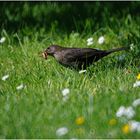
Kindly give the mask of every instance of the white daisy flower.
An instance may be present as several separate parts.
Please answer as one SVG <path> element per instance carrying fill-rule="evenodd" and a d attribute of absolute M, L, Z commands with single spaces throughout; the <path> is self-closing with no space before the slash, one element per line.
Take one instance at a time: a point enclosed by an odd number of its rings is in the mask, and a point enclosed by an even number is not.
<path fill-rule="evenodd" d="M 131 106 L 129 108 L 128 106 L 125 110 L 125 114 L 124 115 L 129 119 L 133 118 L 135 114 L 135 112 Z"/>
<path fill-rule="evenodd" d="M 87 39 L 87 42 L 93 42 L 93 38 L 91 37 Z"/>
<path fill-rule="evenodd" d="M 131 44 L 130 45 L 130 50 L 134 50 L 134 46 L 135 47 L 133 43 Z"/>
<path fill-rule="evenodd" d="M 85 70 L 81 70 L 80 69 L 79 74 L 85 73 L 87 71 Z"/>
<path fill-rule="evenodd" d="M 62 128 L 58 128 L 56 131 L 56 135 L 60 137 L 61 136 L 66 135 L 68 132 L 68 128 L 66 127 L 60 127 Z"/>
<path fill-rule="evenodd" d="M 87 46 L 89 46 L 93 44 L 93 38 L 91 37 L 92 38 L 88 38 L 87 41 Z"/>
<path fill-rule="evenodd" d="M 18 86 L 15 88 L 18 90 L 20 90 L 26 87 L 26 86 L 22 84 Z"/>
<path fill-rule="evenodd" d="M 121 106 L 118 110 L 116 114 L 117 117 L 119 117 L 123 116 L 125 111 L 125 107 L 123 106 Z"/>
<path fill-rule="evenodd" d="M 139 87 L 140 85 L 140 81 L 136 81 L 133 85 L 133 87 Z"/>
<path fill-rule="evenodd" d="M 140 98 L 135 100 L 134 100 L 132 104 L 134 107 L 138 107 L 136 106 L 140 105 Z"/>
<path fill-rule="evenodd" d="M 118 110 L 116 114 L 117 117 L 121 117 L 124 116 L 128 118 L 129 119 L 131 119 L 133 116 L 134 118 L 135 112 L 131 106 L 126 108 L 123 106 L 121 106 Z"/>
<path fill-rule="evenodd" d="M 70 92 L 71 91 L 67 88 L 66 88 L 62 90 L 62 94 L 63 96 L 67 96 Z"/>
<path fill-rule="evenodd" d="M 99 44 L 103 44 L 105 40 L 105 39 L 102 35 L 100 38 L 99 36 L 98 42 Z"/>
<path fill-rule="evenodd" d="M 8 73 L 6 76 L 5 74 L 2 78 L 3 81 L 7 80 L 9 77 Z"/>
<path fill-rule="evenodd" d="M 3 37 L 0 39 L 0 43 L 4 43 L 6 39 L 7 38 Z"/>
<path fill-rule="evenodd" d="M 136 120 L 132 120 L 127 123 L 130 125 L 131 131 L 134 131 L 132 132 L 136 131 L 140 132 L 140 122 L 134 121 Z"/>

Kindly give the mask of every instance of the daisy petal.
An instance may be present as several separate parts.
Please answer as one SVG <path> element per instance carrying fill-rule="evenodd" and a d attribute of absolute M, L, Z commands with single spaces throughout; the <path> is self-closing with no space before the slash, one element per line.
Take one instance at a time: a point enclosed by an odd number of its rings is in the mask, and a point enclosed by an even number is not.
<path fill-rule="evenodd" d="M 99 44 L 103 44 L 105 40 L 105 39 L 102 35 L 100 38 L 99 36 L 98 42 Z"/>
<path fill-rule="evenodd" d="M 9 75 L 4 75 L 2 78 L 3 81 L 7 80 L 9 77 Z"/>
<path fill-rule="evenodd" d="M 62 136 L 67 134 L 68 132 L 68 128 L 66 127 L 62 127 L 56 130 L 56 135 L 58 136 Z"/>

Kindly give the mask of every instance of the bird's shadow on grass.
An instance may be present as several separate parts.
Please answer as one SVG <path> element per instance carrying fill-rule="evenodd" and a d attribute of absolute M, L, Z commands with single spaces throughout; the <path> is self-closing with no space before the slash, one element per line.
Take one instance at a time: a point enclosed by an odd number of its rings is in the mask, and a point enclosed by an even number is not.
<path fill-rule="evenodd" d="M 86 73 L 89 77 L 93 76 L 93 73 L 97 73 L 107 71 L 105 72 L 110 71 L 116 69 L 120 69 L 118 70 L 122 69 L 123 70 L 128 68 L 131 64 L 128 63 L 127 60 L 120 61 L 116 61 L 110 60 L 109 61 L 103 60 L 102 62 L 102 60 L 99 62 L 97 62 L 93 64 L 89 67 L 86 68 L 87 72 Z M 75 71 L 79 71 L 77 70 L 75 69 Z"/>
<path fill-rule="evenodd" d="M 75 68 L 60 64 L 63 65 L 61 66 L 67 68 L 65 69 L 70 69 L 76 72 L 78 72 L 82 70 L 87 70 L 89 72 L 96 71 L 100 71 L 98 70 L 103 71 L 105 70 L 103 69 L 112 69 L 116 68 L 123 69 L 128 66 L 128 64 L 126 60 L 120 61 L 104 61 L 106 60 L 102 61 L 104 60 L 98 60 L 100 61 L 96 62 L 89 66 L 85 69 Z"/>

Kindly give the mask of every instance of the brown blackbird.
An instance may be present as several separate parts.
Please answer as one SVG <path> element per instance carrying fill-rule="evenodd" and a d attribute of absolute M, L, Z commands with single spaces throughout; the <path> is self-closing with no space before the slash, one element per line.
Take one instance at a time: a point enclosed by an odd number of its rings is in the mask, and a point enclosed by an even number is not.
<path fill-rule="evenodd" d="M 114 52 L 120 51 L 122 50 L 126 50 L 127 48 L 128 47 L 114 48 L 116 49 L 106 50 L 100 50 L 89 48 L 68 48 L 62 47 L 58 45 L 50 45 L 42 54 L 42 56 L 46 59 L 47 59 L 47 55 L 51 55 L 52 56 L 61 64 L 65 66 L 73 67 L 76 68 L 80 69 L 84 69 L 92 64 L 105 56 L 106 56 Z"/>

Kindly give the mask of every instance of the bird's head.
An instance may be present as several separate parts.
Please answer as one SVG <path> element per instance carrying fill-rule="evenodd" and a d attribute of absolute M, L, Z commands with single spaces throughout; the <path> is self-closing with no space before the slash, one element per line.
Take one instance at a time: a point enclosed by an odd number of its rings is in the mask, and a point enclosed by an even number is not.
<path fill-rule="evenodd" d="M 48 47 L 42 54 L 42 56 L 46 59 L 47 59 L 47 55 L 55 56 L 54 55 L 55 53 L 63 49 L 61 48 L 63 47 L 61 47 L 57 45 L 52 45 Z"/>
<path fill-rule="evenodd" d="M 61 47 L 57 45 L 53 45 L 49 46 L 45 51 L 49 54 L 47 55 L 52 55 L 53 56 L 56 52 L 61 50 L 62 47 Z"/>

